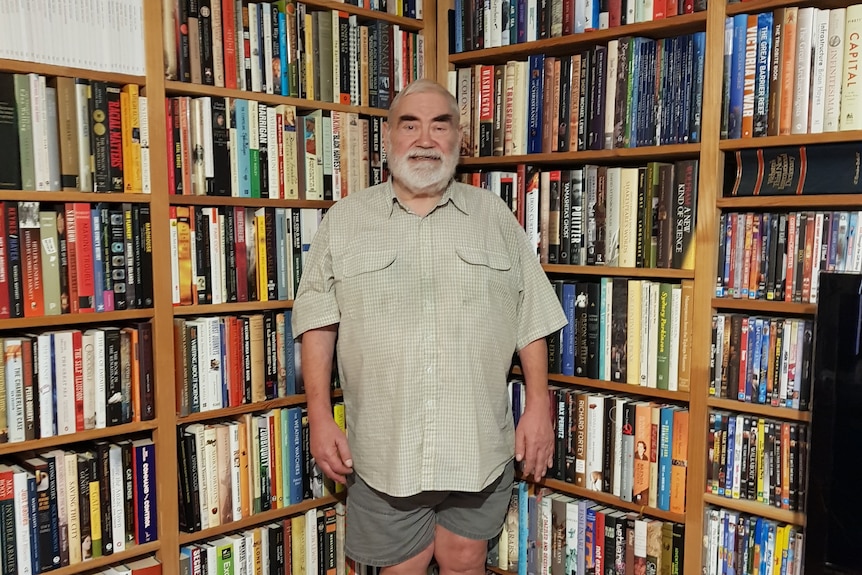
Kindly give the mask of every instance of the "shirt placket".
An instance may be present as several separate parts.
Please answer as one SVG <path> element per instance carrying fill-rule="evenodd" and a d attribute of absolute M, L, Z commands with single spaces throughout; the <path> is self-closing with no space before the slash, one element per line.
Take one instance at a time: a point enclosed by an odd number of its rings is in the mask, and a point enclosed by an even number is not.
<path fill-rule="evenodd" d="M 434 484 L 435 462 L 438 449 L 438 405 L 436 399 L 438 373 L 438 348 L 436 340 L 436 317 L 439 312 L 436 305 L 435 282 L 435 249 L 439 249 L 433 235 L 434 222 L 440 214 L 433 212 L 419 221 L 416 247 L 419 254 L 421 306 L 420 341 L 421 355 L 420 396 L 423 403 L 421 407 L 423 415 L 422 475 L 422 489 L 427 490 Z"/>

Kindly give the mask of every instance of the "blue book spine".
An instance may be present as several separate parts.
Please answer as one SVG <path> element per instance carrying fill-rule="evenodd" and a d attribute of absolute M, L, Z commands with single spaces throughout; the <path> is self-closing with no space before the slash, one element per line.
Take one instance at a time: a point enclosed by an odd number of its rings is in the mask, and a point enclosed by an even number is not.
<path fill-rule="evenodd" d="M 284 208 L 275 208 L 275 223 L 276 241 L 275 245 L 277 250 L 275 259 L 276 267 L 277 300 L 288 300 L 287 289 L 287 273 L 289 262 L 285 255 L 286 253 L 286 243 L 287 239 L 285 227 L 286 221 Z"/>
<path fill-rule="evenodd" d="M 755 105 L 753 127 L 753 137 L 767 136 L 767 127 L 769 92 L 769 80 L 771 67 L 773 24 L 773 12 L 763 12 L 758 14 L 757 28 L 757 54 L 755 84 Z"/>
<path fill-rule="evenodd" d="M 100 211 L 98 207 L 91 208 L 91 232 L 93 251 L 94 285 L 94 296 L 96 312 L 106 312 L 104 294 L 104 287 L 105 283 L 104 278 L 105 271 L 102 246 L 102 239 Z"/>
<path fill-rule="evenodd" d="M 284 12 L 278 12 L 278 27 L 279 55 L 281 70 L 281 78 L 280 95 L 289 96 L 289 78 L 287 56 L 287 29 L 286 16 Z"/>
<path fill-rule="evenodd" d="M 137 545 L 155 541 L 158 536 L 157 521 L 158 515 L 156 507 L 156 469 L 155 446 L 151 443 L 134 445 L 134 455 L 136 466 L 136 502 L 135 541 Z"/>
<path fill-rule="evenodd" d="M 287 433 L 289 434 L 291 458 L 289 464 L 290 486 L 289 490 L 290 504 L 296 504 L 301 502 L 303 498 L 303 469 L 304 463 L 303 459 L 302 438 L 302 421 L 301 408 L 297 407 L 287 408 L 288 414 L 288 420 Z"/>
<path fill-rule="evenodd" d="M 761 375 L 768 374 L 769 355 L 771 331 L 770 326 L 770 320 L 763 319 L 761 335 L 761 362 L 759 367 Z M 761 404 L 767 403 L 766 395 L 767 389 L 767 381 L 761 380 L 758 389 L 758 395 L 757 402 Z M 764 354 L 763 350 L 768 350 Z"/>
<path fill-rule="evenodd" d="M 749 340 L 749 344 L 753 346 L 749 353 L 749 364 L 750 368 L 747 376 L 746 393 L 746 402 L 756 402 L 759 398 L 759 389 L 762 385 L 760 374 L 762 355 L 762 333 L 764 320 L 761 318 L 751 318 L 750 325 L 753 321 L 752 336 Z"/>
<path fill-rule="evenodd" d="M 286 392 L 287 396 L 296 395 L 296 373 L 295 364 L 296 360 L 295 353 L 296 348 L 291 324 L 292 318 L 292 310 L 286 310 L 284 313 L 284 334 L 285 358 L 286 380 Z"/>
<path fill-rule="evenodd" d="M 562 292 L 562 306 L 568 322 L 562 329 L 560 350 L 562 361 L 561 374 L 566 375 L 573 376 L 575 371 L 575 357 L 574 352 L 576 348 L 575 343 L 575 295 L 576 287 L 574 283 L 570 282 L 564 282 Z"/>
<path fill-rule="evenodd" d="M 527 0 L 517 0 L 517 18 L 516 43 L 522 43 L 526 42 L 527 5 Z"/>
<path fill-rule="evenodd" d="M 727 442 L 727 453 L 725 469 L 725 485 L 719 487 L 719 494 L 729 498 L 732 497 L 732 492 L 733 482 L 735 453 L 736 417 L 732 415 L 728 419 Z"/>
<path fill-rule="evenodd" d="M 518 19 L 518 8 L 519 0 L 509 0 L 508 8 L 509 10 L 509 17 L 508 32 L 509 36 L 508 41 L 510 45 L 518 42 L 518 27 L 517 23 Z"/>
<path fill-rule="evenodd" d="M 527 150 L 528 154 L 541 153 L 542 149 L 543 86 L 544 66 L 544 54 L 534 54 L 529 57 L 529 82 L 528 105 L 528 117 Z"/>
<path fill-rule="evenodd" d="M 31 556 L 30 558 L 31 572 L 36 573 L 40 572 L 39 557 L 39 528 L 37 498 L 37 493 L 35 476 L 31 474 L 27 479 L 27 488 L 28 510 L 29 519 Z M 23 571 L 23 563 L 27 560 L 23 557 L 19 559 Z M 14 539 L 14 532 L 12 536 Z M 16 525 L 19 525 L 16 521 Z"/>
<path fill-rule="evenodd" d="M 251 169 L 250 144 L 249 107 L 247 100 L 237 99 L 235 102 L 235 109 L 236 125 L 238 144 L 238 156 L 237 167 L 238 171 L 239 193 L 239 197 L 251 197 L 251 184 L 250 167 Z"/>
<path fill-rule="evenodd" d="M 667 406 L 660 409 L 659 445 L 657 505 L 660 510 L 669 511 L 670 507 L 670 493 L 671 471 L 672 464 L 671 457 L 673 430 L 673 416 L 675 409 Z"/>
<path fill-rule="evenodd" d="M 529 499 L 527 483 L 522 481 L 518 483 L 518 575 L 527 575 L 527 556 L 529 524 Z"/>
<path fill-rule="evenodd" d="M 732 53 L 731 57 L 730 96 L 728 131 L 728 138 L 737 139 L 742 137 L 742 114 L 745 68 L 745 44 L 748 14 L 739 14 L 733 17 Z"/>

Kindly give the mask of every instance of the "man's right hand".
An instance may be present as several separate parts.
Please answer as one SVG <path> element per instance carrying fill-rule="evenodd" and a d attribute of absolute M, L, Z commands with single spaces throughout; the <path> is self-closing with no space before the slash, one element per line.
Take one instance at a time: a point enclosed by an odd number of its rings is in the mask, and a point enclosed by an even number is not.
<path fill-rule="evenodd" d="M 346 435 L 332 418 L 327 418 L 310 426 L 310 435 L 311 451 L 316 463 L 328 478 L 342 484 L 346 484 L 346 475 L 353 473 L 353 463 Z"/>

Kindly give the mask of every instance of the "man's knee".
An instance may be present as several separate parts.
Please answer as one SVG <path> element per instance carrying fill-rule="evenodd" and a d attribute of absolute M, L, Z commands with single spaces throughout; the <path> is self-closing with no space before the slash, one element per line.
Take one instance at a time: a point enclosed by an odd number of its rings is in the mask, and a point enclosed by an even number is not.
<path fill-rule="evenodd" d="M 458 535 L 438 525 L 436 529 L 434 555 L 439 565 L 442 573 L 461 573 L 465 574 L 478 573 L 484 573 L 487 551 L 487 541 L 470 539 Z"/>
<path fill-rule="evenodd" d="M 433 541 L 429 546 L 418 554 L 401 563 L 381 568 L 380 575 L 427 575 L 428 567 L 435 552 L 435 545 Z"/>

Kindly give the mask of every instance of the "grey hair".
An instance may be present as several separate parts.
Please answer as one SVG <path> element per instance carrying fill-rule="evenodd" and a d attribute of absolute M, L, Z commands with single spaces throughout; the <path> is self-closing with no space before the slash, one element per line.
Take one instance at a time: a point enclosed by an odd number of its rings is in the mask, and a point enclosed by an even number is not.
<path fill-rule="evenodd" d="M 431 93 L 435 93 L 444 97 L 448 104 L 452 117 L 452 124 L 457 127 L 460 123 L 460 110 L 457 102 L 455 98 L 448 90 L 438 83 L 429 79 L 423 78 L 414 81 L 396 95 L 388 111 L 387 121 L 392 123 L 394 113 L 402 99 L 410 94 Z"/>

